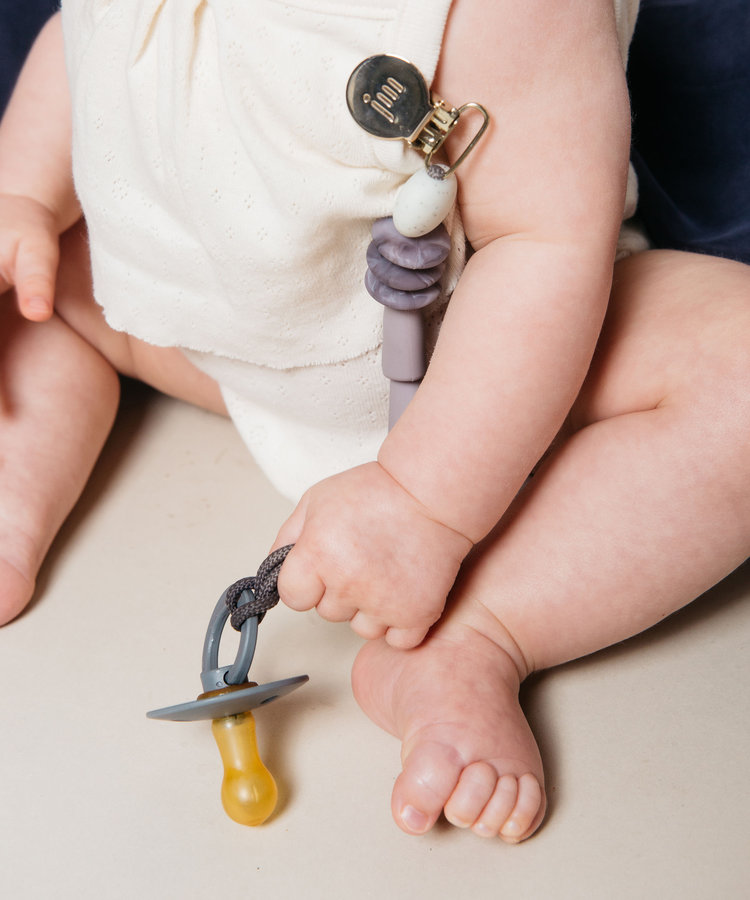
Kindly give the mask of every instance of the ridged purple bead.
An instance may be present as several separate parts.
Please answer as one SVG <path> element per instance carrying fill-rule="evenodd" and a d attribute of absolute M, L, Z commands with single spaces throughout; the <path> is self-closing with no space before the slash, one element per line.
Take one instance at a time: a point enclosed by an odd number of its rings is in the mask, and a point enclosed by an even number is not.
<path fill-rule="evenodd" d="M 417 238 L 404 237 L 396 230 L 391 217 L 375 221 L 372 231 L 373 239 L 367 250 L 368 271 L 365 276 L 365 286 L 372 297 L 385 306 L 399 310 L 416 310 L 428 306 L 440 296 L 439 280 L 443 272 L 445 261 L 450 251 L 450 237 L 442 224 L 428 234 Z"/>

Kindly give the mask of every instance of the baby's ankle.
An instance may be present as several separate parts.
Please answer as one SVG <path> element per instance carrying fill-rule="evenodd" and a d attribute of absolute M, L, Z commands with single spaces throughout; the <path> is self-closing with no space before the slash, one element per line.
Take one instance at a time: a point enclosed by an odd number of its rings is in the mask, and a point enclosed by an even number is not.
<path fill-rule="evenodd" d="M 507 664 L 507 678 L 517 680 L 519 686 L 534 669 L 533 664 L 510 630 L 494 613 L 481 603 L 465 604 L 463 610 L 457 609 L 455 619 L 482 638 L 491 653 L 498 654 Z"/>

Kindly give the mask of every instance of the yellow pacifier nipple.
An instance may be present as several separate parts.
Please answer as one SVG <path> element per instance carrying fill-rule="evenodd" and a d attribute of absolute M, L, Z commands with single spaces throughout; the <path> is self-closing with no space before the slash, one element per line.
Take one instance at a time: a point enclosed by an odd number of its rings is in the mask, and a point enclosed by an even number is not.
<path fill-rule="evenodd" d="M 222 804 L 229 817 L 240 824 L 255 826 L 262 824 L 273 812 L 277 803 L 278 791 L 273 777 L 263 763 L 258 752 L 254 718 L 250 710 L 241 713 L 212 720 L 212 731 L 221 755 L 224 768 L 224 776 L 221 792 Z"/>

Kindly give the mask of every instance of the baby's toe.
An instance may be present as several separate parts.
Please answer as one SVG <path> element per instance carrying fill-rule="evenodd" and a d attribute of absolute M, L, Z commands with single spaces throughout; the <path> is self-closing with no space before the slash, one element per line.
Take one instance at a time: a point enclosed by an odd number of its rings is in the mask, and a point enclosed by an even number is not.
<path fill-rule="evenodd" d="M 451 824 L 463 828 L 469 827 L 475 823 L 494 794 L 498 780 L 497 772 L 489 763 L 480 761 L 469 765 L 462 772 L 456 787 L 447 801 L 444 808 L 445 816 Z"/>
<path fill-rule="evenodd" d="M 500 836 L 509 843 L 516 843 L 528 837 L 536 828 L 543 817 L 545 804 L 543 791 L 539 782 L 534 775 L 528 773 L 518 778 L 518 793 L 516 802 L 507 820 L 500 831 Z"/>
<path fill-rule="evenodd" d="M 427 742 L 417 746 L 404 760 L 403 770 L 395 782 L 392 798 L 392 810 L 395 821 L 405 831 L 412 834 L 423 834 L 432 827 L 440 815 L 444 805 L 455 789 L 461 775 L 462 765 L 452 748 L 433 742 Z"/>
<path fill-rule="evenodd" d="M 514 809 L 518 795 L 518 779 L 513 775 L 503 775 L 497 782 L 494 792 L 476 820 L 472 830 L 478 835 L 484 837 L 497 837 Z"/>
<path fill-rule="evenodd" d="M 31 599 L 34 589 L 34 581 L 28 578 L 14 565 L 0 558 L 0 626 L 9 622 L 18 615 L 27 605 Z"/>

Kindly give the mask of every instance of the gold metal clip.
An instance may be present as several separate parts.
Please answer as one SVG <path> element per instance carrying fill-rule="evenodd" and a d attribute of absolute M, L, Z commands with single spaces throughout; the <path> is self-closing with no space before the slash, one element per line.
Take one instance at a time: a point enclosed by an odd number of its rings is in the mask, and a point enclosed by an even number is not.
<path fill-rule="evenodd" d="M 483 116 L 483 122 L 469 143 L 453 164 L 445 172 L 446 177 L 457 169 L 476 146 L 489 125 L 490 117 L 486 109 L 478 103 L 468 102 L 457 108 L 448 108 L 443 100 L 432 95 L 431 100 L 433 107 L 433 111 L 424 127 L 414 136 L 408 139 L 410 145 L 426 154 L 425 165 L 428 169 L 432 162 L 432 157 L 443 145 L 454 129 L 462 113 L 469 109 L 478 111 Z"/>
<path fill-rule="evenodd" d="M 486 109 L 478 103 L 468 102 L 457 108 L 451 107 L 438 97 L 431 94 L 422 75 L 412 63 L 389 54 L 367 58 L 354 69 L 347 86 L 347 104 L 354 119 L 363 129 L 376 136 L 391 140 L 401 139 L 424 154 L 426 169 L 431 166 L 433 156 L 443 145 L 452 132 L 462 113 L 471 109 L 479 112 L 483 118 L 482 124 L 458 158 L 445 172 L 446 176 L 454 172 L 476 146 L 489 125 L 490 117 Z"/>

